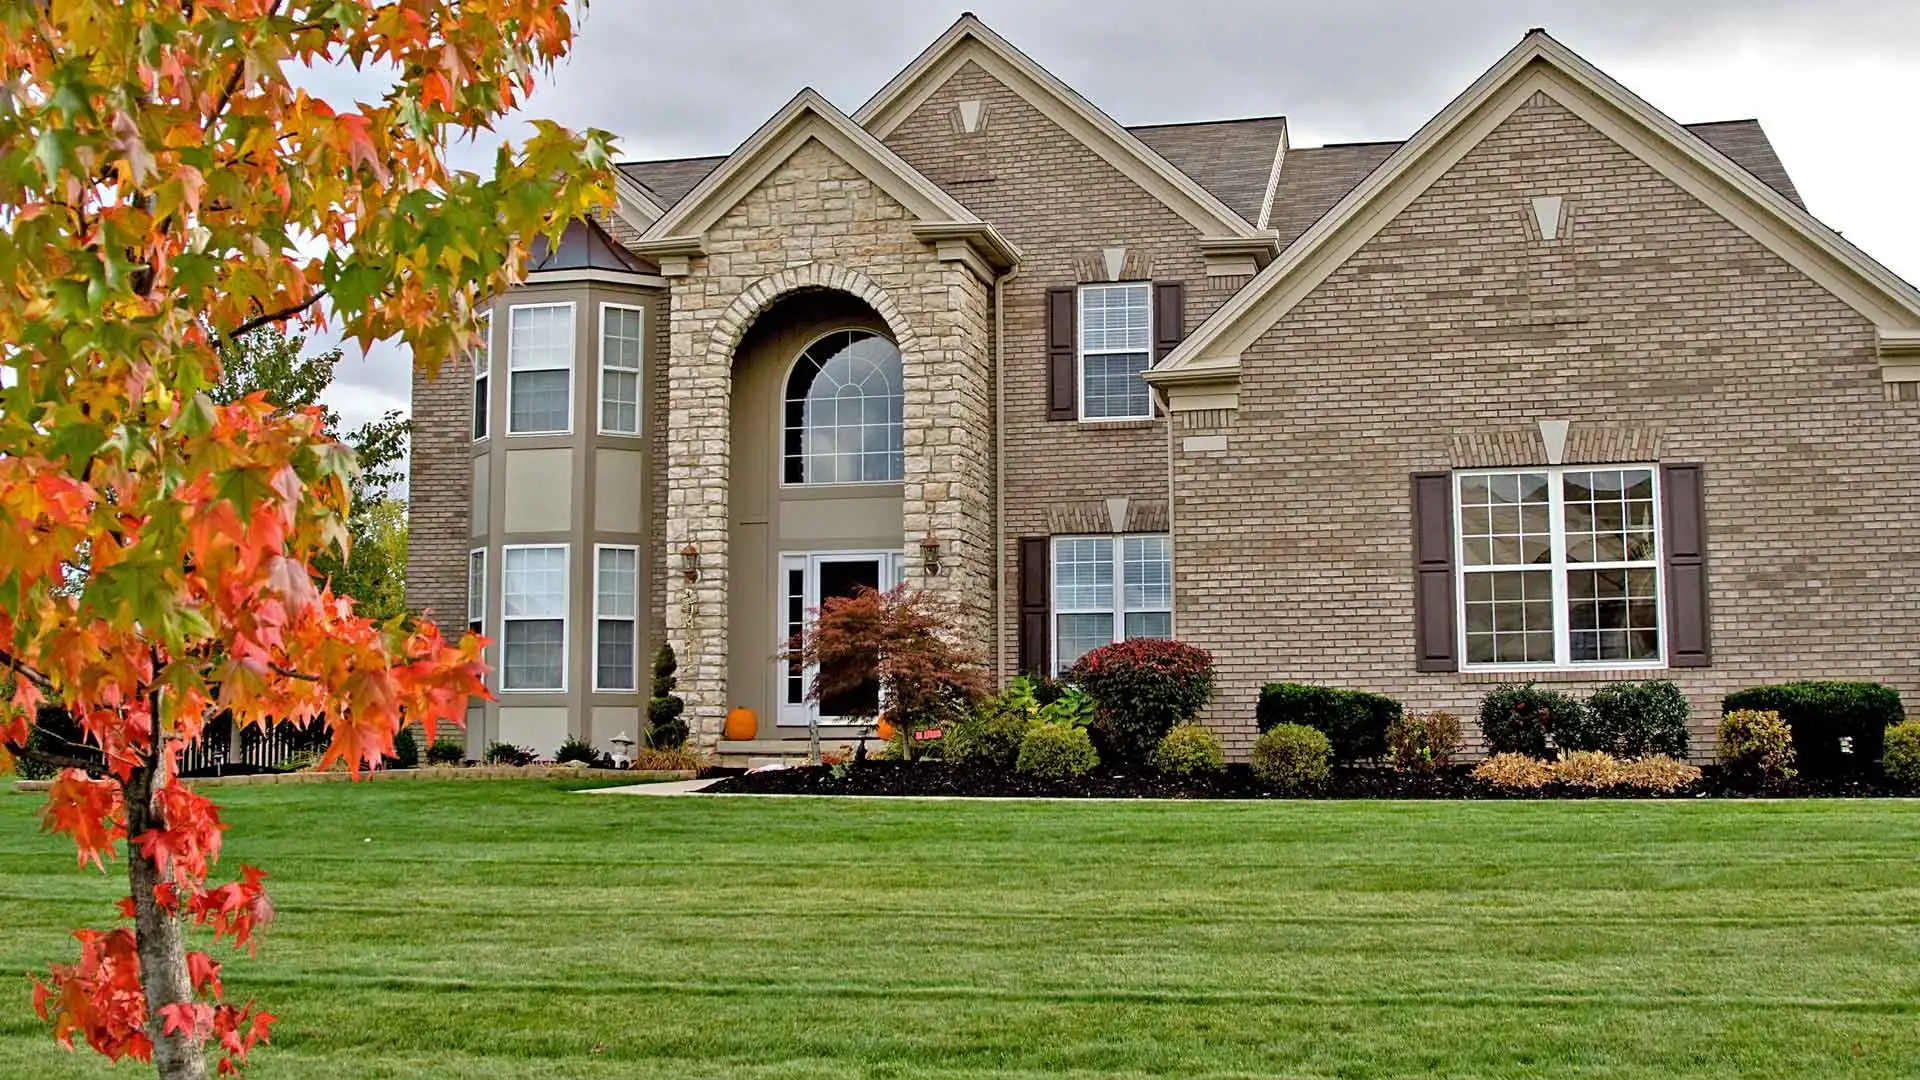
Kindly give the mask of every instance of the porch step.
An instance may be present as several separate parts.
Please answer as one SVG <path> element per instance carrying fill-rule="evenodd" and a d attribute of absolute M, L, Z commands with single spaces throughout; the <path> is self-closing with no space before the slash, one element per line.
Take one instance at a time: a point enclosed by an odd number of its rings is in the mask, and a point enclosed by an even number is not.
<path fill-rule="evenodd" d="M 761 739 L 719 742 L 715 748 L 714 765 L 729 768 L 754 768 L 771 764 L 805 764 L 808 754 L 808 740 L 801 739 Z M 822 737 L 821 748 L 823 754 L 852 754 L 857 740 Z M 871 754 L 884 744 L 870 737 L 867 741 L 867 750 Z"/>

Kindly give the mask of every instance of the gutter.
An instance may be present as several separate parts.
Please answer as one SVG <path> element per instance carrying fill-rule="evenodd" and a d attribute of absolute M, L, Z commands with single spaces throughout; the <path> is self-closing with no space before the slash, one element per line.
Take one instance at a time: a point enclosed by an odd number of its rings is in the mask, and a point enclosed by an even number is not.
<path fill-rule="evenodd" d="M 1005 365 L 1004 300 L 1005 288 L 1019 273 L 1017 261 L 994 279 L 994 421 L 993 442 L 994 464 L 994 566 L 993 570 L 994 620 L 994 667 L 996 688 L 1005 686 L 1007 679 L 1006 665 L 1005 572 L 1005 483 L 1004 478 L 1006 414 L 1005 405 Z"/>

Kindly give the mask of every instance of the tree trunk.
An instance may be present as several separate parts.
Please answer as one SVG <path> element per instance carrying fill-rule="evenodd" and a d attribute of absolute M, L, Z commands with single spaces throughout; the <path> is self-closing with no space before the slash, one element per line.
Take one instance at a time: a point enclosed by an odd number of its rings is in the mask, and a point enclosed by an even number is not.
<path fill-rule="evenodd" d="M 156 904 L 155 889 L 164 879 L 158 864 L 142 855 L 131 839 L 155 825 L 151 803 L 153 772 L 149 767 L 137 768 L 125 789 L 129 841 L 127 845 L 128 878 L 135 909 L 136 944 L 148 1014 L 147 1030 L 153 1044 L 153 1060 L 160 1080 L 207 1080 L 203 1042 L 183 1034 L 164 1034 L 163 1006 L 192 1002 L 193 994 L 185 956 L 183 915 L 166 913 Z"/>

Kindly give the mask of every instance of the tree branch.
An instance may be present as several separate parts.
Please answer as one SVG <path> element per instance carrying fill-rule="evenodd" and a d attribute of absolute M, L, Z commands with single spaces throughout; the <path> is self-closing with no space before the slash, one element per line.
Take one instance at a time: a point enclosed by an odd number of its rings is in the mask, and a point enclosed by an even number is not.
<path fill-rule="evenodd" d="M 50 767 L 79 769 L 94 777 L 103 777 L 107 775 L 104 760 L 97 758 L 90 759 L 66 754 L 54 753 L 15 743 L 9 743 L 4 746 L 14 759 L 29 761 Z"/>
<path fill-rule="evenodd" d="M 51 694 L 55 692 L 51 681 L 45 676 L 6 652 L 0 650 L 0 666 L 12 670 L 44 692 Z"/>
<path fill-rule="evenodd" d="M 321 288 L 305 301 L 277 311 L 265 313 L 248 320 L 225 335 L 226 339 L 231 342 L 237 342 L 248 333 L 265 325 L 280 322 L 299 315 L 312 307 L 326 296 L 326 290 Z"/>

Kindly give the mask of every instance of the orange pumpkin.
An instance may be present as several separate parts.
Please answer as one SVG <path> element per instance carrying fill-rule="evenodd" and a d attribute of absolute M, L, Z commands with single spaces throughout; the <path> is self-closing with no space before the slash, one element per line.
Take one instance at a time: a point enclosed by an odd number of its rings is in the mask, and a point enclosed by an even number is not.
<path fill-rule="evenodd" d="M 875 736 L 882 741 L 890 741 L 895 738 L 897 732 L 895 727 L 883 713 L 877 720 L 875 732 Z"/>
<path fill-rule="evenodd" d="M 756 738 L 758 729 L 757 716 L 750 707 L 734 707 L 728 714 L 724 723 L 723 738 L 730 741 L 747 741 Z"/>

